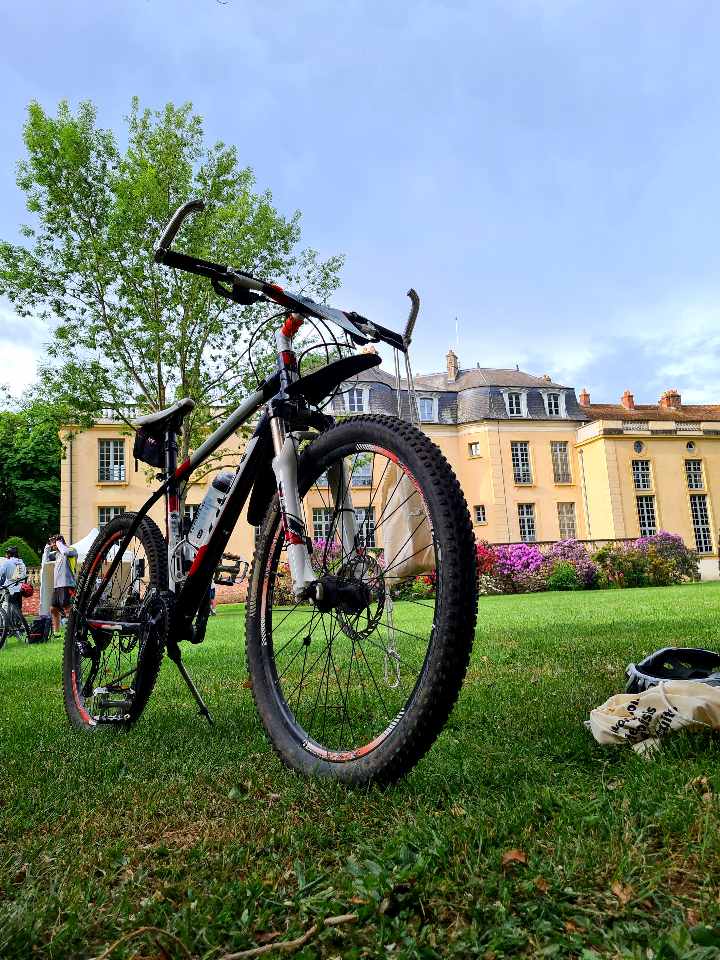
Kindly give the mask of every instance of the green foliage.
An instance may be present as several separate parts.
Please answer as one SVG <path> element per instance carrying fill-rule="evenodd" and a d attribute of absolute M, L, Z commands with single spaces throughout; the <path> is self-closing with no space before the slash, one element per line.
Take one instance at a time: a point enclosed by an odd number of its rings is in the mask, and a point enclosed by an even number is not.
<path fill-rule="evenodd" d="M 645 554 L 637 549 L 627 548 L 619 544 L 611 544 L 603 547 L 595 554 L 593 558 L 600 568 L 600 582 L 601 586 L 634 587 L 644 586 L 648 583 L 647 570 L 647 559 Z"/>
<path fill-rule="evenodd" d="M 15 536 L 9 537 L 0 544 L 0 558 L 5 557 L 6 552 L 10 547 L 14 547 L 18 550 L 19 556 L 28 567 L 38 567 L 40 564 L 40 558 L 38 554 L 23 538 Z"/>
<path fill-rule="evenodd" d="M 593 558 L 600 571 L 599 585 L 613 587 L 666 586 L 700 579 L 697 554 L 688 548 L 678 535 L 661 531 L 651 537 L 645 537 L 631 543 L 618 543 L 608 544 L 598 550 Z"/>
<path fill-rule="evenodd" d="M 186 423 L 182 454 L 208 430 L 214 405 L 235 403 L 252 376 L 244 357 L 249 331 L 271 312 L 266 304 L 242 308 L 216 296 L 206 279 L 153 265 L 153 245 L 175 207 L 191 197 L 203 197 L 207 210 L 186 223 L 178 239 L 179 247 L 211 260 L 234 265 L 324 300 L 337 286 L 341 257 L 320 261 L 314 250 L 299 250 L 300 214 L 286 218 L 275 210 L 270 192 L 257 192 L 253 170 L 240 165 L 236 148 L 220 143 L 206 146 L 201 119 L 188 104 L 157 111 L 142 109 L 135 98 L 127 118 L 126 147 L 121 148 L 114 133 L 98 127 L 94 104 L 84 101 L 74 114 L 64 101 L 53 117 L 37 103 L 31 103 L 24 131 L 26 155 L 19 166 L 18 182 L 33 222 L 22 229 L 26 244 L 0 243 L 0 292 L 10 299 L 19 315 L 41 315 L 52 327 L 50 359 L 44 375 L 55 395 L 70 404 L 80 422 L 109 407 L 125 418 L 127 403 L 136 403 L 142 410 L 157 410 L 180 397 L 191 396 L 198 406 Z M 262 367 L 263 343 L 258 354 Z"/>
<path fill-rule="evenodd" d="M 575 566 L 570 561 L 562 560 L 555 563 L 552 567 L 546 581 L 548 590 L 576 590 L 581 588 L 581 586 Z"/>
<path fill-rule="evenodd" d="M 254 708 L 241 649 L 245 608 L 219 606 L 203 646 L 185 653 L 217 722 L 213 728 L 201 722 L 178 672 L 166 662 L 146 713 L 131 734 L 81 738 L 68 727 L 58 690 L 59 642 L 30 647 L 13 640 L 0 652 L 2 788 L 0 870 L 0 955 L 5 960 L 99 957 L 124 935 L 107 960 L 162 956 L 207 958 L 292 940 L 318 924 L 317 931 L 298 952 L 271 951 L 267 956 L 355 960 L 384 957 L 405 960 L 556 958 L 560 960 L 707 960 L 718 957 L 720 926 L 717 877 L 720 871 L 720 742 L 702 731 L 670 738 L 650 764 L 628 750 L 599 747 L 582 724 L 589 710 L 623 688 L 626 664 L 682 636 L 710 648 L 717 639 L 718 582 L 639 591 L 559 592 L 482 598 L 477 637 L 463 691 L 443 734 L 417 768 L 401 784 L 382 790 L 352 790 L 324 779 L 306 780 L 285 769 L 268 746 Z M 356 913 L 356 922 L 323 929 L 323 918 Z M 502 860 L 513 849 L 525 854 L 527 862 Z M 404 617 L 420 607 L 412 601 L 396 611 Z"/>
<path fill-rule="evenodd" d="M 63 408 L 36 398 L 27 398 L 17 410 L 0 410 L 0 537 L 6 537 L 11 533 L 22 537 L 37 549 L 44 544 L 48 535 L 59 530 L 59 509 L 61 445 L 57 431 L 63 416 Z"/>

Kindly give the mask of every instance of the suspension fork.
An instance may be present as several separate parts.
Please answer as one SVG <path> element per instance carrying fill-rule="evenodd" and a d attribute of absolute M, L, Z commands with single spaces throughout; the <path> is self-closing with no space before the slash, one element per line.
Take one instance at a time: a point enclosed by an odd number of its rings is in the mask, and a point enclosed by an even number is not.
<path fill-rule="evenodd" d="M 297 475 L 297 454 L 296 443 L 289 431 L 286 416 L 289 406 L 288 388 L 299 376 L 296 356 L 293 350 L 292 338 L 304 321 L 297 315 L 290 314 L 276 334 L 280 388 L 278 393 L 268 405 L 268 411 L 274 454 L 272 466 L 276 479 L 281 513 L 294 596 L 298 599 L 307 595 L 316 578 L 310 562 L 310 550 L 298 488 Z"/>
<path fill-rule="evenodd" d="M 268 405 L 274 454 L 272 465 L 278 488 L 281 515 L 294 594 L 297 598 L 308 596 L 317 578 L 310 561 L 311 547 L 304 520 L 304 513 L 298 488 L 296 441 L 289 432 L 284 413 L 288 408 L 288 388 L 299 376 L 292 338 L 303 322 L 301 317 L 290 314 L 276 335 L 280 381 L 280 392 Z M 342 462 L 328 469 L 328 480 L 334 507 L 333 515 L 338 517 L 344 560 L 352 556 L 357 540 L 357 519 L 353 507 L 347 466 Z"/>

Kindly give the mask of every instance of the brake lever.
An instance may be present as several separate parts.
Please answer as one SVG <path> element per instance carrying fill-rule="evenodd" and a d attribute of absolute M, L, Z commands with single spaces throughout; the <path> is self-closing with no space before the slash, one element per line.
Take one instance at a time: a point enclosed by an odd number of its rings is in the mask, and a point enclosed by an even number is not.
<path fill-rule="evenodd" d="M 212 279 L 212 286 L 216 294 L 238 304 L 246 306 L 263 299 L 261 295 L 253 292 L 246 288 L 233 286 L 229 289 L 222 284 L 218 279 Z"/>

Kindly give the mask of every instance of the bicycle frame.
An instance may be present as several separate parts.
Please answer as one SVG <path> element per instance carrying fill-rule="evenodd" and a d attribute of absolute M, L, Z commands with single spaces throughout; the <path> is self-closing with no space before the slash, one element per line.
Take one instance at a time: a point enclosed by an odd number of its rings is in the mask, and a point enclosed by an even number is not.
<path fill-rule="evenodd" d="M 304 378 L 299 377 L 292 339 L 303 319 L 291 314 L 276 335 L 279 370 L 238 406 L 216 430 L 188 457 L 177 465 L 177 438 L 174 432 L 166 433 L 165 480 L 139 510 L 94 594 L 92 604 L 96 603 L 112 577 L 131 539 L 152 506 L 164 495 L 170 591 L 175 595 L 171 626 L 178 641 L 192 636 L 193 621 L 198 614 L 209 610 L 209 593 L 215 571 L 223 555 L 236 524 L 256 484 L 265 482 L 273 474 L 262 466 L 271 463 L 277 488 L 294 593 L 298 597 L 304 595 L 315 579 L 310 562 L 310 552 L 297 485 L 297 437 L 292 427 L 292 412 L 308 413 L 302 409 L 308 392 L 315 401 L 319 393 L 331 393 L 349 374 L 379 364 L 379 358 L 369 355 L 341 359 Z M 194 471 L 199 467 L 263 407 L 263 411 L 247 444 L 224 503 L 219 519 L 207 543 L 199 548 L 185 577 L 180 581 L 175 577 L 174 559 L 182 538 L 180 507 L 180 489 Z M 356 539 L 357 525 L 346 477 L 333 477 L 331 486 L 336 509 L 341 519 L 342 539 L 348 554 Z M 259 522 L 275 491 L 258 490 L 254 515 Z M 327 426 L 333 419 L 316 413 L 315 422 Z"/>
<path fill-rule="evenodd" d="M 172 250 L 172 242 L 186 217 L 205 208 L 201 200 L 190 201 L 177 209 L 164 230 L 155 251 L 154 262 L 209 278 L 217 294 L 241 305 L 270 300 L 286 310 L 286 319 L 275 335 L 278 358 L 278 372 L 252 394 L 191 455 L 178 466 L 176 433 L 166 433 L 165 481 L 141 508 L 92 598 L 91 606 L 98 601 L 118 566 L 124 552 L 147 512 L 163 495 L 165 499 L 170 592 L 176 595 L 171 623 L 179 641 L 192 635 L 194 618 L 203 611 L 207 621 L 211 583 L 234 528 L 256 482 L 268 479 L 260 467 L 271 459 L 277 487 L 294 595 L 299 599 L 308 595 L 315 579 L 310 562 L 310 552 L 297 485 L 297 438 L 293 436 L 293 412 L 307 413 L 307 400 L 316 405 L 343 381 L 380 362 L 379 357 L 351 357 L 336 361 L 301 379 L 292 341 L 307 316 L 339 326 L 356 346 L 382 341 L 405 355 L 409 391 L 413 391 L 408 349 L 420 302 L 414 290 L 407 291 L 413 304 L 404 334 L 396 333 L 353 312 L 349 313 L 326 306 L 235 269 Z M 207 543 L 199 548 L 182 583 L 175 575 L 174 559 L 181 540 L 180 485 L 240 427 L 247 423 L 264 404 L 265 409 L 245 450 L 217 523 Z M 340 515 L 343 548 L 349 554 L 357 539 L 357 522 L 346 477 L 333 470 L 330 479 L 335 510 Z M 318 414 L 314 421 L 324 429 L 332 419 Z M 261 493 L 257 499 L 260 507 L 269 503 L 272 497 Z M 256 518 L 259 524 L 262 514 L 258 508 Z"/>

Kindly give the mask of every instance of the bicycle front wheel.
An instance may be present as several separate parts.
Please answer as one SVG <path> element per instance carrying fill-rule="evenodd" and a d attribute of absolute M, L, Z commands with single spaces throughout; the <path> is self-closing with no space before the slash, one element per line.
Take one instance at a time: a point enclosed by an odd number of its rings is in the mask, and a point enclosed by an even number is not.
<path fill-rule="evenodd" d="M 427 751 L 441 731 L 458 696 L 468 664 L 477 614 L 477 582 L 473 531 L 465 499 L 451 467 L 429 438 L 411 425 L 387 416 L 360 416 L 340 422 L 310 444 L 299 458 L 298 479 L 307 529 L 315 538 L 312 561 L 326 598 L 323 602 L 295 602 L 291 593 L 278 500 L 271 503 L 259 535 L 249 587 L 246 618 L 247 657 L 254 698 L 268 736 L 283 762 L 300 773 L 328 776 L 353 784 L 389 783 L 407 773 Z M 351 500 L 358 521 L 354 545 L 343 534 L 342 515 Z"/>

